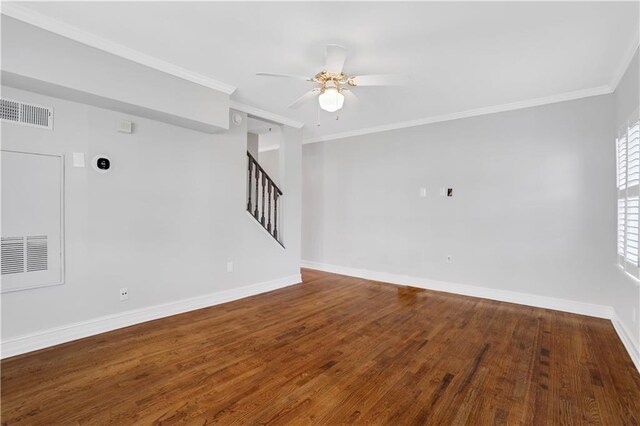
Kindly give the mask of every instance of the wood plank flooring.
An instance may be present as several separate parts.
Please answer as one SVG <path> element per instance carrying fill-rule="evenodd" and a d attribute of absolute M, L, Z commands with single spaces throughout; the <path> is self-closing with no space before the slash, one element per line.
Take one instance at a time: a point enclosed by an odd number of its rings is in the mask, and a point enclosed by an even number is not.
<path fill-rule="evenodd" d="M 640 378 L 609 321 L 517 305 L 398 286 L 303 269 L 304 283 L 242 300 L 138 325 L 2 361 L 2 424 L 224 424 L 391 424 L 553 425 L 570 424 L 640 425 Z"/>

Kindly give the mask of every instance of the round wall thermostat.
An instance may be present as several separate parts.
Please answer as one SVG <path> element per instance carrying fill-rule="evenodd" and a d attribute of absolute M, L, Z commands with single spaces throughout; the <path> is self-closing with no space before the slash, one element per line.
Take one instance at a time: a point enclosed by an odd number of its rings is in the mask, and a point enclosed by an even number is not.
<path fill-rule="evenodd" d="M 111 160 L 107 155 L 103 154 L 98 154 L 93 158 L 92 163 L 94 170 L 100 173 L 106 173 L 110 171 L 111 167 Z"/>
<path fill-rule="evenodd" d="M 242 117 L 241 115 L 237 113 L 233 113 L 232 118 L 232 122 L 236 125 L 240 125 L 242 122 Z"/>

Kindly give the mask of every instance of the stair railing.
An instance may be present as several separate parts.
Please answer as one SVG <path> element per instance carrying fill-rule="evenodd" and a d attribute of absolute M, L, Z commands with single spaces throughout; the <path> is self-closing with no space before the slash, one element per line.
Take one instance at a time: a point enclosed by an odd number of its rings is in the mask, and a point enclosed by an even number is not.
<path fill-rule="evenodd" d="M 247 151 L 248 162 L 247 171 L 247 210 L 254 218 L 280 245 L 285 246 L 280 242 L 278 227 L 278 203 L 283 194 L 273 180 L 259 164 L 255 158 Z"/>

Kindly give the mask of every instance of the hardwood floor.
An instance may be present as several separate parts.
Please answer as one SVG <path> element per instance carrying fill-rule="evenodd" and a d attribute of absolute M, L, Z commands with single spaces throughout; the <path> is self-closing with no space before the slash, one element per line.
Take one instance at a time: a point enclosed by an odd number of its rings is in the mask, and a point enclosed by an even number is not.
<path fill-rule="evenodd" d="M 464 424 L 577 424 L 640 425 L 640 378 L 609 321 L 517 305 L 398 286 L 303 269 L 304 283 L 242 300 L 138 325 L 2 361 L 1 417 L 3 424 L 226 424 Z"/>

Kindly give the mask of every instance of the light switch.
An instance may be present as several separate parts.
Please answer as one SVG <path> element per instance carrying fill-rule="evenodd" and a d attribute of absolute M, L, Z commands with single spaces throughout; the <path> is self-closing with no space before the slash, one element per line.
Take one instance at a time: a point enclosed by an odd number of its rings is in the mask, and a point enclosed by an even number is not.
<path fill-rule="evenodd" d="M 86 167 L 85 166 L 85 158 L 84 153 L 78 153 L 74 152 L 73 155 L 73 167 L 82 168 Z"/>
<path fill-rule="evenodd" d="M 420 197 L 426 197 L 427 195 L 427 189 L 425 188 L 420 188 Z"/>

